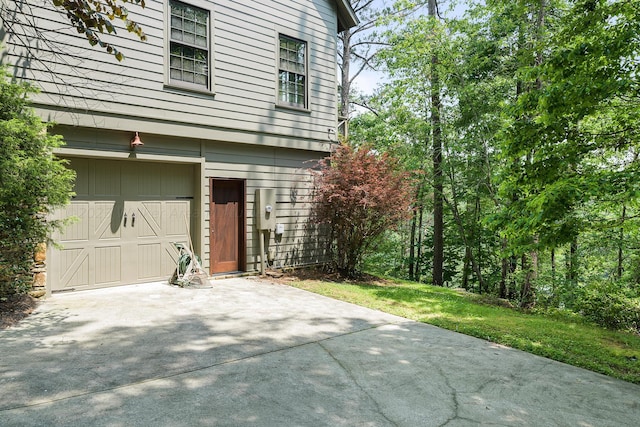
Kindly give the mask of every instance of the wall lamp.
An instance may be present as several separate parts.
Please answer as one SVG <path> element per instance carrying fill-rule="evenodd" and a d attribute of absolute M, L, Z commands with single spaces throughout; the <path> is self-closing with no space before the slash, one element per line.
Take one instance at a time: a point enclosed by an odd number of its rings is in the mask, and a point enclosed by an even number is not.
<path fill-rule="evenodd" d="M 135 132 L 135 135 L 130 142 L 130 149 L 133 151 L 137 150 L 135 149 L 142 146 L 145 144 L 141 141 L 141 140 L 138 132 Z"/>

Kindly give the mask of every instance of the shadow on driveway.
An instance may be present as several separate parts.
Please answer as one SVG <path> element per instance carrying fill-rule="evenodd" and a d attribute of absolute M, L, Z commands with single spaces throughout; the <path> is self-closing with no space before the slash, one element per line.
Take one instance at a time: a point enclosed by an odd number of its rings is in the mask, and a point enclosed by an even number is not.
<path fill-rule="evenodd" d="M 3 426 L 24 425 L 184 426 L 239 425 L 262 426 L 304 425 L 309 426 L 425 426 L 490 424 L 503 425 L 528 425 L 633 426 L 640 417 L 640 387 L 635 385 L 463 335 L 331 299 L 286 286 L 253 279 L 231 279 L 213 282 L 212 289 L 181 289 L 158 283 L 56 295 L 41 305 L 33 315 L 11 329 L 0 331 L 0 422 Z"/>

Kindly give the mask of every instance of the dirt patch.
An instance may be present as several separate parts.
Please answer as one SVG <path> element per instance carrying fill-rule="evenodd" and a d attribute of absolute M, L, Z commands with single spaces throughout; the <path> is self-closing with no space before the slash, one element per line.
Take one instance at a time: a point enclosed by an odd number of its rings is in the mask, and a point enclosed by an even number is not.
<path fill-rule="evenodd" d="M 5 329 L 12 326 L 24 318 L 31 314 L 38 304 L 37 300 L 27 294 L 15 295 L 11 297 L 6 301 L 0 301 L 0 329 Z"/>
<path fill-rule="evenodd" d="M 384 286 L 394 286 L 393 282 L 388 280 L 367 274 L 363 274 L 359 277 L 354 279 L 346 279 L 336 272 L 328 271 L 322 268 L 314 267 L 304 268 L 280 271 L 279 269 L 271 274 L 267 271 L 267 277 L 272 281 L 285 284 L 294 281 L 319 281 L 339 283 L 349 283 L 361 285 Z"/>

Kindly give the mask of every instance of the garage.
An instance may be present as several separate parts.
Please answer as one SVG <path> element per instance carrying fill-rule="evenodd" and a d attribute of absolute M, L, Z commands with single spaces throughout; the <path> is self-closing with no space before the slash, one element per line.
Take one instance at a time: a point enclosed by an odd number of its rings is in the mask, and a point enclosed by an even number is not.
<path fill-rule="evenodd" d="M 175 269 L 177 253 L 173 242 L 188 243 L 191 230 L 195 183 L 193 165 L 155 163 L 129 160 L 111 160 L 70 158 L 70 165 L 77 173 L 75 196 L 66 208 L 57 213 L 57 218 L 69 218 L 70 222 L 63 231 L 52 237 L 60 246 L 52 249 L 48 258 L 48 280 L 52 291 L 78 290 L 156 281 L 167 280 Z"/>

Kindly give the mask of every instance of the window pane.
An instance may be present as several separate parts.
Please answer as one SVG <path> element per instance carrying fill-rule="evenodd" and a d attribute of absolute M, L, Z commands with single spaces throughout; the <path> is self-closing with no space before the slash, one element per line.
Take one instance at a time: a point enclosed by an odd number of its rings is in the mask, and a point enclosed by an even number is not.
<path fill-rule="evenodd" d="M 209 76 L 209 51 L 208 28 L 209 12 L 205 10 L 176 1 L 170 0 L 171 18 L 170 22 L 171 32 L 169 67 L 170 79 L 182 81 L 208 88 Z"/>
<path fill-rule="evenodd" d="M 196 21 L 200 23 L 206 23 L 208 19 L 208 14 L 207 12 L 202 10 L 197 9 L 195 10 L 196 16 Z"/>
<path fill-rule="evenodd" d="M 306 107 L 306 80 L 305 76 L 306 72 L 306 43 L 283 36 L 281 36 L 279 42 L 279 68 L 278 83 L 278 102 L 285 104 L 294 105 L 302 107 Z"/>
<path fill-rule="evenodd" d="M 207 76 L 205 75 L 200 74 L 196 74 L 194 83 L 204 86 L 207 86 Z"/>

